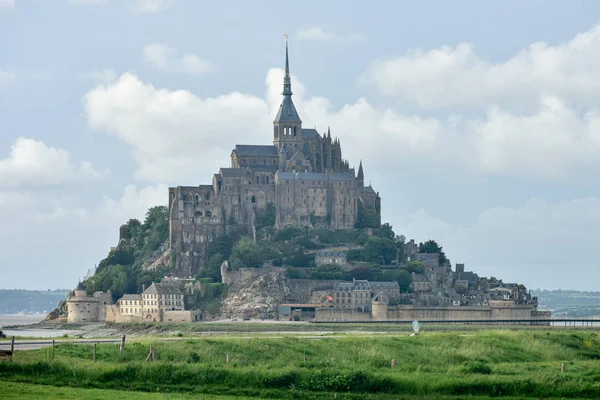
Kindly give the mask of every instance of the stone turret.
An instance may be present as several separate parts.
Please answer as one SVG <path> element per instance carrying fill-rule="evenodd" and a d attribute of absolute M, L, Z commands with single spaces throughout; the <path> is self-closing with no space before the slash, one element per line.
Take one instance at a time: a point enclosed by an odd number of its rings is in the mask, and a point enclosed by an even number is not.
<path fill-rule="evenodd" d="M 274 126 L 274 139 L 273 143 L 278 149 L 285 145 L 287 149 L 296 148 L 301 148 L 303 142 L 302 135 L 302 122 L 297 112 L 294 104 L 292 100 L 291 79 L 289 68 L 288 43 L 286 36 L 286 49 L 285 72 L 283 87 L 283 99 L 276 116 L 273 122 Z"/>

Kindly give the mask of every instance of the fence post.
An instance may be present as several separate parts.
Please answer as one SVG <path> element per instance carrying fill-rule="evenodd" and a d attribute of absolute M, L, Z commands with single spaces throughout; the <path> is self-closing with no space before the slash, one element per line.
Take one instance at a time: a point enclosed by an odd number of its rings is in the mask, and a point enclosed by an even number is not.
<path fill-rule="evenodd" d="M 391 361 L 391 368 L 395 368 L 397 365 L 397 360 L 393 359 Z"/>
<path fill-rule="evenodd" d="M 230 361 L 230 357 L 227 353 L 226 357 L 226 361 L 228 367 Z"/>
<path fill-rule="evenodd" d="M 53 338 L 52 342 L 52 346 L 51 359 L 54 360 L 55 356 L 55 341 Z"/>
<path fill-rule="evenodd" d="M 120 348 L 120 356 L 123 356 L 125 348 L 126 335 L 124 334 L 123 334 L 121 343 Z"/>
<path fill-rule="evenodd" d="M 93 346 L 93 363 L 97 362 L 96 361 L 97 347 L 97 343 L 94 343 Z"/>
<path fill-rule="evenodd" d="M 13 362 L 14 351 L 14 347 L 15 337 L 13 336 L 11 340 L 11 347 L 10 351 L 11 351 L 10 357 L 10 361 Z"/>
<path fill-rule="evenodd" d="M 565 363 L 561 363 L 561 373 L 564 373 L 565 371 Z"/>

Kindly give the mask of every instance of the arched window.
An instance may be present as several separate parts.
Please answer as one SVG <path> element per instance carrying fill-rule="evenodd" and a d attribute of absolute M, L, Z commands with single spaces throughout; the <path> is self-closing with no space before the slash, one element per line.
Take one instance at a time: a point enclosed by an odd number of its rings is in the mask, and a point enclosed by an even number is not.
<path fill-rule="evenodd" d="M 253 196 L 251 198 L 251 203 L 256 203 L 256 198 L 257 197 Z"/>
<path fill-rule="evenodd" d="M 266 184 L 269 184 L 269 176 L 266 176 Z"/>
<path fill-rule="evenodd" d="M 201 211 L 197 211 L 196 213 L 195 211 L 194 217 L 197 218 L 202 217 L 202 213 Z"/>
<path fill-rule="evenodd" d="M 294 125 L 293 130 L 293 135 L 296 136 L 297 136 L 296 132 L 296 128 Z"/>
<path fill-rule="evenodd" d="M 205 214 L 206 217 L 212 217 L 212 213 L 210 211 L 206 211 Z"/>
<path fill-rule="evenodd" d="M 259 184 L 259 176 L 256 176 L 256 183 Z"/>
<path fill-rule="evenodd" d="M 210 197 L 208 193 L 205 197 L 205 200 L 208 201 L 210 200 Z"/>

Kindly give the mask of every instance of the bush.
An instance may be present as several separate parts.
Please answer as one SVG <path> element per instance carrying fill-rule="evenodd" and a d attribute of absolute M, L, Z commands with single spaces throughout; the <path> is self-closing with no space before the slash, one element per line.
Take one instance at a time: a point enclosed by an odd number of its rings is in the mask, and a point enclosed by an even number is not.
<path fill-rule="evenodd" d="M 461 369 L 461 372 L 467 374 L 483 374 L 488 375 L 492 373 L 492 369 L 487 363 L 481 362 L 475 361 L 477 362 L 465 362 Z"/>

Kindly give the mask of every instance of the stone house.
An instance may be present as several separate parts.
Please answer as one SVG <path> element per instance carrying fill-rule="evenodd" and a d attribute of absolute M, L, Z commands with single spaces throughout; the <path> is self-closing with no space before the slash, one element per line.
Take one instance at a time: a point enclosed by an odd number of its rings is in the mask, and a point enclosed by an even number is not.
<path fill-rule="evenodd" d="M 382 282 L 362 280 L 353 280 L 353 282 L 339 282 L 334 286 L 333 299 L 333 308 L 348 309 L 363 312 L 371 311 L 372 301 L 373 296 L 384 295 L 388 298 L 396 299 L 400 297 L 400 292 L 398 282 Z"/>
<path fill-rule="evenodd" d="M 178 284 L 169 283 L 154 283 L 142 292 L 141 296 L 142 298 L 142 316 L 145 321 L 163 321 L 165 313 L 169 311 L 184 311 L 184 295 Z"/>
<path fill-rule="evenodd" d="M 346 255 L 344 252 L 338 252 L 320 251 L 315 254 L 315 262 L 317 266 L 329 264 L 344 266 L 347 264 Z"/>

